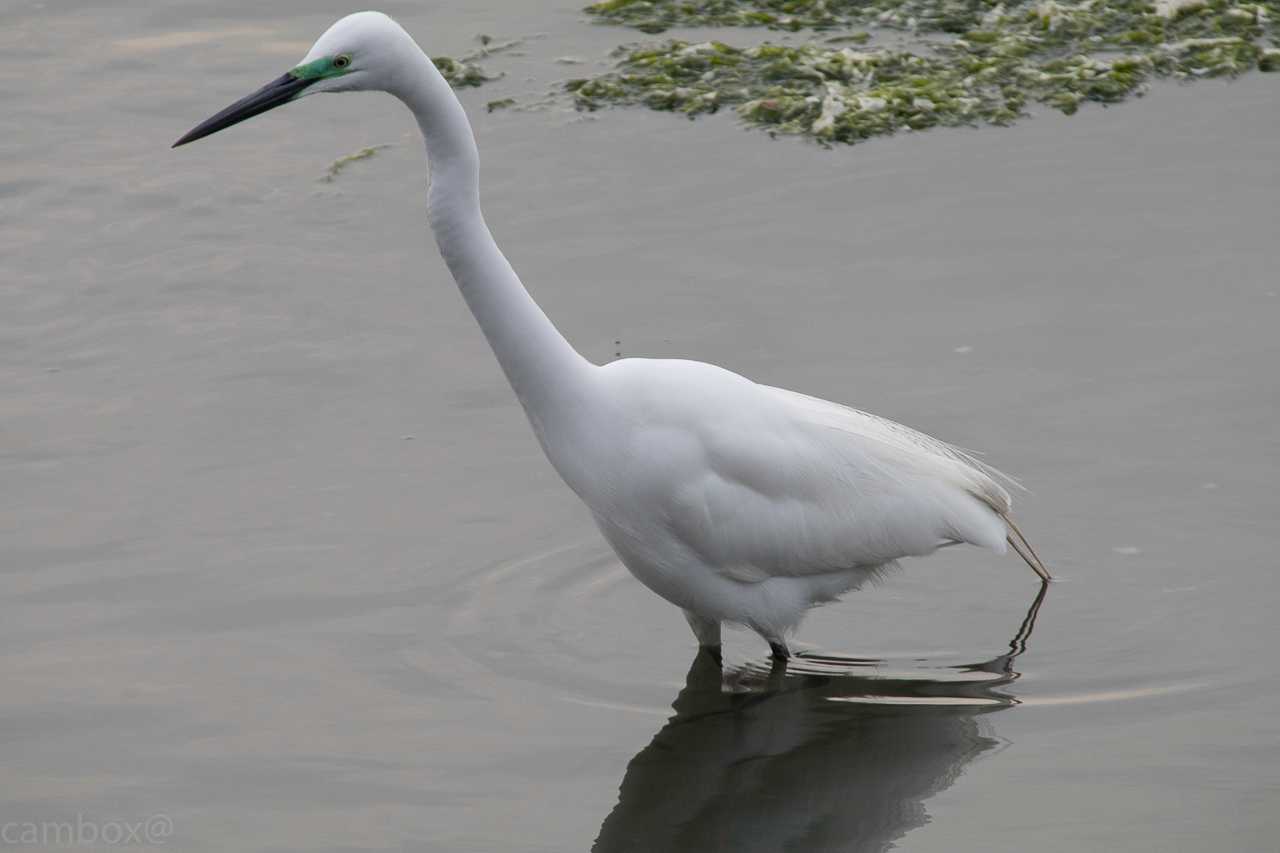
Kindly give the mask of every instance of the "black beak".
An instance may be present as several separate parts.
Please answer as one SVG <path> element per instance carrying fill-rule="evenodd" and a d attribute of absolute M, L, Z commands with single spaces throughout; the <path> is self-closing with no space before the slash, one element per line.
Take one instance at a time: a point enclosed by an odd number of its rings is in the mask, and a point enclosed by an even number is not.
<path fill-rule="evenodd" d="M 237 101 L 198 125 L 173 144 L 174 148 L 207 136 L 288 102 L 316 80 L 300 78 L 285 74 L 253 93 Z"/>

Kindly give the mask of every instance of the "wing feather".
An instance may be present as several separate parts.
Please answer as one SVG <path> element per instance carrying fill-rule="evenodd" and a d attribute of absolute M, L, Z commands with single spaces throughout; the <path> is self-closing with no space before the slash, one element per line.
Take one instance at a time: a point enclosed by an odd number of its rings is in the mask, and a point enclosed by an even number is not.
<path fill-rule="evenodd" d="M 973 496 L 983 501 L 999 514 L 1008 514 L 1012 502 L 1007 490 L 1000 485 L 1000 480 L 1021 489 L 1020 484 L 1010 476 L 986 464 L 967 451 L 896 422 L 870 413 L 797 392 L 770 386 L 760 386 L 766 391 L 798 410 L 806 413 L 814 422 L 894 448 L 908 457 L 939 463 L 960 479 Z"/>
<path fill-rule="evenodd" d="M 905 556 L 923 556 L 950 542 L 961 541 L 1005 552 L 1008 530 L 1004 520 L 1011 504 L 1008 492 L 996 481 L 1001 475 L 963 451 L 892 421 L 814 397 L 756 384 L 759 405 L 745 415 L 737 407 L 700 435 L 707 460 L 675 495 L 666 518 L 672 530 L 705 564 L 740 582 L 759 582 L 775 576 L 807 576 L 878 566 Z"/>

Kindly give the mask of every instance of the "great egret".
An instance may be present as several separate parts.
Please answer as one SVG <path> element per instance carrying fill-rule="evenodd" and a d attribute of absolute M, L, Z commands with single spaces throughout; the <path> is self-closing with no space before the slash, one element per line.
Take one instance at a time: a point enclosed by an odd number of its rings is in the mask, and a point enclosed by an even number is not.
<path fill-rule="evenodd" d="M 682 609 L 699 643 L 719 656 L 722 621 L 746 625 L 767 640 L 776 659 L 789 655 L 785 640 L 810 607 L 839 597 L 903 557 L 926 555 L 947 544 L 970 543 L 1004 553 L 1008 542 L 1045 581 L 1051 576 L 1009 516 L 1010 498 L 992 470 L 949 445 L 882 418 L 813 397 L 759 384 L 714 365 L 687 360 L 628 358 L 597 366 L 577 353 L 534 302 L 496 244 L 480 212 L 478 151 L 468 118 L 450 86 L 407 32 L 383 13 L 362 12 L 340 19 L 321 36 L 297 67 L 198 125 L 174 144 L 183 145 L 306 95 L 324 92 L 383 90 L 402 100 L 418 121 L 429 157 L 428 217 L 440 251 L 516 394 L 549 461 L 588 508 L 620 559 L 644 585 Z"/>

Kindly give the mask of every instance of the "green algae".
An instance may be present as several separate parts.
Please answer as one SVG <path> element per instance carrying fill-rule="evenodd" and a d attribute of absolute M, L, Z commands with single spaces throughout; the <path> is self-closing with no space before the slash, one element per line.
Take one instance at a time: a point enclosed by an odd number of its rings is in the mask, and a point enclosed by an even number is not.
<path fill-rule="evenodd" d="M 344 169 L 353 163 L 371 158 L 376 155 L 378 151 L 390 147 L 388 144 L 380 144 L 363 148 L 353 153 L 339 158 L 331 164 L 326 174 L 321 180 L 327 183 L 332 183 Z"/>
<path fill-rule="evenodd" d="M 745 121 L 784 133 L 808 134 L 822 140 L 852 142 L 906 128 L 921 129 L 940 124 L 965 124 L 1010 121 L 1022 111 L 1022 95 L 987 80 L 972 79 L 966 70 L 952 67 L 944 60 L 900 50 L 859 50 L 812 45 L 790 46 L 767 44 L 742 50 L 717 41 L 698 44 L 673 41 L 630 52 L 614 73 L 567 84 L 579 107 L 592 110 L 608 104 L 640 103 L 654 109 L 697 115 L 733 106 Z"/>
<path fill-rule="evenodd" d="M 1187 0 L 1006 3 L 977 0 L 710 0 L 608 0 L 587 8 L 601 19 L 653 32 L 671 26 L 716 25 L 825 30 L 863 26 L 913 31 L 919 38 L 911 46 L 866 47 L 869 36 L 864 30 L 826 38 L 820 43 L 739 48 L 720 42 L 672 41 L 626 49 L 614 71 L 592 78 L 570 81 L 566 86 L 580 109 L 633 104 L 692 116 L 731 107 L 748 123 L 781 133 L 807 135 L 824 142 L 853 142 L 906 129 L 1009 123 L 1024 115 L 1034 102 L 1071 114 L 1087 101 L 1108 104 L 1143 94 L 1152 78 L 1198 79 L 1280 69 L 1280 51 L 1263 43 L 1280 44 L 1280 4 Z M 919 33 L 949 34 L 924 39 Z"/>
<path fill-rule="evenodd" d="M 672 27 L 720 26 L 766 27 L 785 31 L 816 30 L 869 26 L 915 31 L 959 34 L 992 26 L 1039 19 L 1044 29 L 1059 31 L 1064 16 L 1071 20 L 1073 30 L 1083 24 L 1093 29 L 1119 31 L 1125 23 L 1135 23 L 1132 31 L 1157 22 L 1199 21 L 1203 24 L 1236 26 L 1260 9 L 1272 16 L 1277 10 L 1275 3 L 1234 3 L 1223 0 L 1122 0 L 1115 2 L 1058 3 L 1053 0 L 1030 2 L 994 2 L 990 0 L 606 0 L 587 6 L 585 10 L 602 22 L 627 26 L 655 34 Z M 1223 14 L 1236 20 L 1219 21 Z"/>
<path fill-rule="evenodd" d="M 441 74 L 453 88 L 477 87 L 485 83 L 499 78 L 487 75 L 479 65 L 468 58 L 456 59 L 445 56 L 433 56 L 432 61 Z"/>

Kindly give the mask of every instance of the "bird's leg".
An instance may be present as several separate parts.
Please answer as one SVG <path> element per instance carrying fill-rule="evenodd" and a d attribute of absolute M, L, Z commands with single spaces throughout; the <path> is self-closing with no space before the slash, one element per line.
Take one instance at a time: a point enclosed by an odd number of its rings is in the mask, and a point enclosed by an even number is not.
<path fill-rule="evenodd" d="M 696 637 L 701 648 L 706 651 L 718 662 L 722 661 L 721 644 L 721 623 L 717 620 L 708 619 L 687 609 L 682 612 Z"/>
<path fill-rule="evenodd" d="M 1034 570 L 1043 582 L 1051 581 L 1052 577 L 1047 569 L 1019 528 L 1009 516 L 1006 514 L 1002 516 L 1008 528 L 1007 541 L 1024 561 Z"/>
<path fill-rule="evenodd" d="M 786 678 L 788 665 L 788 661 L 771 655 L 770 664 L 770 668 L 767 682 L 769 691 L 774 692 L 780 691 L 786 687 Z"/>
<path fill-rule="evenodd" d="M 784 641 L 775 639 L 769 639 L 769 643 L 771 651 L 771 658 L 775 661 L 786 662 L 791 656 L 787 646 Z"/>

